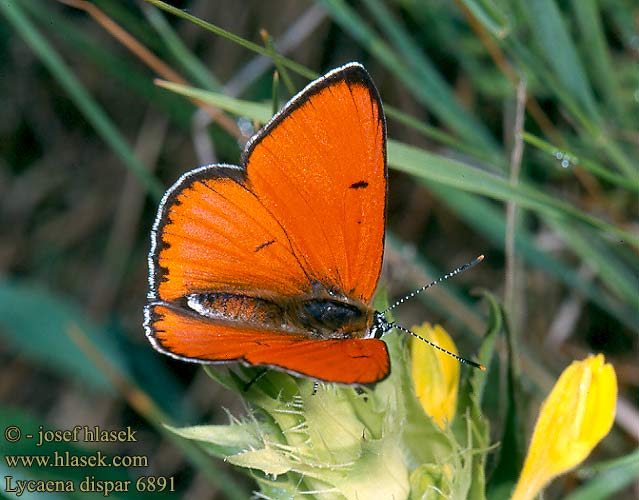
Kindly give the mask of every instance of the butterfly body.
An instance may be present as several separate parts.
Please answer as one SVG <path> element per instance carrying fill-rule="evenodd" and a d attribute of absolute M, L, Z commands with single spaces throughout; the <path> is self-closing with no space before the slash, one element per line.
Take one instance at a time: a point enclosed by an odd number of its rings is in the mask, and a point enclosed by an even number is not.
<path fill-rule="evenodd" d="M 145 309 L 145 327 L 148 339 L 160 351 L 183 360 L 208 363 L 240 361 L 250 365 L 260 365 L 326 381 L 347 384 L 372 384 L 385 378 L 391 370 L 386 346 L 379 338 L 389 324 L 370 307 L 382 264 L 386 197 L 386 148 L 385 121 L 378 92 L 362 65 L 351 63 L 335 70 L 308 85 L 248 142 L 240 166 L 211 165 L 185 173 L 164 195 L 152 231 L 149 302 Z"/>
<path fill-rule="evenodd" d="M 318 339 L 363 337 L 370 329 L 373 317 L 372 311 L 366 304 L 345 298 L 341 300 L 331 297 L 310 296 L 306 297 L 284 297 L 270 300 L 264 299 L 263 295 L 251 296 L 226 293 L 207 292 L 199 294 L 190 294 L 187 299 L 187 306 L 205 318 L 220 322 L 263 329 L 269 331 L 303 335 Z"/>

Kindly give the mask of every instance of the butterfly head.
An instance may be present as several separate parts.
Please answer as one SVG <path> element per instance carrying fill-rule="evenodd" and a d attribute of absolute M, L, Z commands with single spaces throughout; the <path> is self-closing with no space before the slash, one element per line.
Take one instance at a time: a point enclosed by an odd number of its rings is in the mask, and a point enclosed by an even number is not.
<path fill-rule="evenodd" d="M 395 323 L 389 322 L 383 312 L 375 311 L 373 314 L 373 320 L 367 336 L 369 338 L 375 338 L 379 339 L 385 334 L 391 331 L 395 327 Z"/>

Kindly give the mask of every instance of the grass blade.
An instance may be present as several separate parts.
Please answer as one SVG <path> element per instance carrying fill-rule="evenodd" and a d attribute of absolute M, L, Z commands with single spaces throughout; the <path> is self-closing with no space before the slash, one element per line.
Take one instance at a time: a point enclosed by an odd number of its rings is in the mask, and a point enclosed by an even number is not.
<path fill-rule="evenodd" d="M 128 144 L 105 113 L 77 79 L 71 70 L 25 15 L 18 3 L 14 2 L 0 2 L 0 10 L 19 34 L 37 55 L 62 86 L 86 118 L 115 153 L 136 176 L 154 198 L 159 202 L 165 189 L 156 178 L 148 172 L 142 163 L 136 158 Z"/>
<path fill-rule="evenodd" d="M 196 17 L 186 12 L 159 0 L 144 0 L 147 2 L 171 14 L 189 21 L 201 27 L 206 30 L 223 37 L 251 51 L 265 56 L 271 58 L 278 63 L 303 76 L 310 79 L 315 79 L 318 74 L 293 61 L 277 53 L 273 53 L 264 47 L 246 40 L 230 32 Z"/>
<path fill-rule="evenodd" d="M 338 23 L 361 44 L 375 56 L 404 83 L 414 96 L 460 136 L 477 147 L 493 154 L 497 148 L 494 141 L 481 125 L 479 125 L 473 117 L 457 104 L 443 80 L 424 56 L 418 57 L 417 52 L 413 45 L 392 21 L 379 11 L 378 18 L 393 36 L 398 46 L 398 51 L 392 50 L 371 28 L 367 26 L 356 12 L 342 0 L 322 0 L 322 4 L 326 6 L 336 22 Z M 409 60 L 409 64 L 404 63 L 405 56 L 399 56 L 401 50 L 408 50 L 417 60 Z"/>
<path fill-rule="evenodd" d="M 91 323 L 83 312 L 74 304 L 68 300 L 58 297 L 40 286 L 2 280 L 0 284 L 0 331 L 8 344 L 23 355 L 38 361 L 72 380 L 80 380 L 95 389 L 108 390 L 112 389 L 107 379 L 100 374 L 67 335 L 71 324 L 82 330 L 109 360 L 116 367 L 126 373 L 124 360 L 112 338 L 95 324 Z"/>
<path fill-rule="evenodd" d="M 150 23 L 164 42 L 165 45 L 172 55 L 174 60 L 182 66 L 197 84 L 208 90 L 217 91 L 221 89 L 222 85 L 211 73 L 193 54 L 184 44 L 166 20 L 161 12 L 156 9 L 145 6 L 143 10 Z"/>
<path fill-rule="evenodd" d="M 622 188 L 634 191 L 639 192 L 639 183 L 622 177 L 594 162 L 582 158 L 575 153 L 564 148 L 558 148 L 538 137 L 532 134 L 524 132 L 523 137 L 526 142 L 547 153 L 553 157 L 558 161 L 562 158 L 569 156 L 576 160 L 577 165 L 585 169 L 604 180 L 614 184 Z M 557 157 L 560 153 L 561 157 Z"/>
<path fill-rule="evenodd" d="M 574 207 L 538 190 L 534 186 L 521 182 L 516 186 L 510 186 L 507 179 L 469 166 L 461 162 L 430 153 L 415 147 L 389 140 L 388 145 L 388 156 L 389 166 L 424 180 L 430 180 L 466 191 L 484 195 L 503 201 L 513 201 L 540 214 L 577 220 L 599 230 L 613 234 L 634 245 L 639 246 L 639 236 L 581 211 Z M 213 105 L 230 112 L 246 116 L 263 123 L 270 118 L 271 112 L 268 106 L 244 101 L 215 93 L 208 92 L 162 81 L 160 85 L 175 92 Z"/>
<path fill-rule="evenodd" d="M 639 321 L 635 309 L 622 303 L 618 300 L 612 298 L 597 286 L 581 278 L 577 272 L 552 256 L 540 250 L 533 241 L 532 236 L 521 226 L 515 231 L 515 246 L 517 253 L 522 255 L 527 263 L 544 270 L 548 275 L 565 283 L 569 288 L 579 290 L 590 300 L 630 329 L 639 330 Z M 484 235 L 497 247 L 503 247 L 505 235 L 505 220 L 503 212 L 487 201 L 475 195 L 457 191 L 449 187 L 429 182 L 429 189 L 435 193 L 441 201 L 451 209 L 470 226 Z"/>
<path fill-rule="evenodd" d="M 587 61 L 587 71 L 598 92 L 602 95 L 611 112 L 610 117 L 620 119 L 624 116 L 621 104 L 619 100 L 620 90 L 605 39 L 599 8 L 599 3 L 594 0 L 581 0 L 577 2 L 573 0 L 572 7 L 582 40 L 581 39 L 582 53 Z M 620 127 L 629 124 L 617 123 Z"/>
<path fill-rule="evenodd" d="M 580 105 L 587 113 L 590 119 L 599 122 L 601 118 L 593 97 L 592 90 L 588 85 L 588 81 L 577 51 L 569 35 L 560 11 L 554 0 L 537 0 L 532 2 L 526 1 L 519 1 L 519 6 L 526 15 L 526 21 L 535 43 L 544 59 L 551 67 L 555 76 L 562 85 L 570 94 L 575 96 Z"/>
<path fill-rule="evenodd" d="M 565 500 L 605 500 L 611 498 L 615 498 L 617 494 L 639 479 L 639 449 L 631 454 L 588 468 L 592 471 L 597 470 L 597 475 L 565 497 Z"/>

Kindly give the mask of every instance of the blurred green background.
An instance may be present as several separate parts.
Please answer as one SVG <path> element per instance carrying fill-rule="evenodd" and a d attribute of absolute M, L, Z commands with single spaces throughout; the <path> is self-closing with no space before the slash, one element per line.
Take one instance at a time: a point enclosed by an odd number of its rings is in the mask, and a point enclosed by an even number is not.
<path fill-rule="evenodd" d="M 11 0 L 0 3 L 0 61 L 2 98 L 0 140 L 0 423 L 27 429 L 66 429 L 78 425 L 137 429 L 137 442 L 100 447 L 105 453 L 148 456 L 148 468 L 87 470 L 12 468 L 0 460 L 0 470 L 16 478 L 61 478 L 134 479 L 150 475 L 175 477 L 176 496 L 187 498 L 248 498 L 252 482 L 195 446 L 167 434 L 161 424 L 219 423 L 246 412 L 243 402 L 220 388 L 197 367 L 159 356 L 146 341 L 141 325 L 146 293 L 149 232 L 161 193 L 185 171 L 208 162 L 238 163 L 242 145 L 256 128 L 252 120 L 272 110 L 274 65 L 264 54 L 282 54 L 298 65 L 277 55 L 282 75 L 278 96 L 282 103 L 315 76 L 351 60 L 363 63 L 380 89 L 388 117 L 390 174 L 385 267 L 382 284 L 396 298 L 482 253 L 486 262 L 398 310 L 398 321 L 407 326 L 426 320 L 443 324 L 458 342 L 462 354 L 471 356 L 485 327 L 486 309 L 471 291 L 484 287 L 503 299 L 513 334 L 521 378 L 521 441 L 527 440 L 539 404 L 562 368 L 590 352 L 603 352 L 616 369 L 620 390 L 616 426 L 583 468 L 553 483 L 545 498 L 636 498 L 639 494 L 639 405 L 638 333 L 639 329 L 638 108 L 639 7 L 631 0 L 599 0 L 317 1 L 187 1 L 170 3 L 213 26 L 202 26 L 145 2 Z M 154 84 L 156 77 L 235 97 L 242 101 L 217 100 L 220 107 L 241 112 L 218 115 Z M 503 425 L 500 411 L 504 369 L 495 364 L 487 410 L 497 442 Z M 27 440 L 12 444 L 0 439 L 3 454 L 48 453 Z M 93 448 L 72 442 L 64 448 L 89 455 Z M 272 39 L 266 46 L 259 30 L 266 30 Z"/>

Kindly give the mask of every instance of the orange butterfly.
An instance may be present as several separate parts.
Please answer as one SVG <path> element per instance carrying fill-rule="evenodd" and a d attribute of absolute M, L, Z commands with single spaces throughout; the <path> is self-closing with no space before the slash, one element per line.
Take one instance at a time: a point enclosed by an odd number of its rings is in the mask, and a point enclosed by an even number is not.
<path fill-rule="evenodd" d="M 383 254 L 387 176 L 385 119 L 379 94 L 366 70 L 354 62 L 331 71 L 302 90 L 249 141 L 240 165 L 209 165 L 187 172 L 164 194 L 152 231 L 149 302 L 145 309 L 145 334 L 157 350 L 182 360 L 206 363 L 241 361 L 250 365 L 260 365 L 324 381 L 346 384 L 371 384 L 386 378 L 391 369 L 386 345 L 378 338 L 391 328 L 387 320 L 369 306 L 380 275 Z"/>
<path fill-rule="evenodd" d="M 144 324 L 147 337 L 158 351 L 183 360 L 204 363 L 244 362 L 249 365 L 259 365 L 324 381 L 345 384 L 371 384 L 383 380 L 390 372 L 389 356 L 381 335 L 396 327 L 370 305 L 380 275 L 383 253 L 387 180 L 385 119 L 379 94 L 366 70 L 358 63 L 349 63 L 316 80 L 299 93 L 249 141 L 240 165 L 210 165 L 187 172 L 165 193 L 152 229 L 152 247 L 149 255 L 150 289 Z"/>

